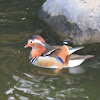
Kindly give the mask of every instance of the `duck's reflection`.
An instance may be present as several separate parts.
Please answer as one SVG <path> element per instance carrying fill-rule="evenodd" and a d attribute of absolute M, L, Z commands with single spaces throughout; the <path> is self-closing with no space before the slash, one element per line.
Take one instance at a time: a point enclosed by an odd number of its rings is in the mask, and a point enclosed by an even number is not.
<path fill-rule="evenodd" d="M 70 75 L 68 74 L 76 74 L 74 75 L 79 74 L 81 74 L 85 72 L 85 69 L 81 66 L 79 66 L 71 68 L 65 68 L 61 70 L 57 73 L 54 71 L 57 69 L 43 68 L 35 66 L 30 67 L 30 70 L 29 71 L 32 76 L 33 74 L 36 75 L 40 77 L 41 76 L 45 76 L 43 75 L 47 76 L 58 77 L 58 76 L 64 78 L 66 82 L 65 83 L 69 85 L 72 84 L 70 79 Z M 29 75 L 28 74 L 28 76 L 29 76 Z"/>
<path fill-rule="evenodd" d="M 85 72 L 85 70 L 82 66 L 72 67 L 68 68 L 64 68 L 64 69 L 58 71 L 60 72 L 56 73 L 56 69 L 54 68 L 42 68 L 44 67 L 40 68 L 42 67 L 33 66 L 31 67 L 30 68 L 30 72 L 33 72 L 33 70 L 37 70 L 34 72 L 38 72 L 38 74 L 49 75 L 59 75 L 71 73 L 72 74 L 80 74 Z"/>
<path fill-rule="evenodd" d="M 85 72 L 85 69 L 83 67 L 79 66 L 75 67 L 73 67 L 68 69 L 69 73 L 76 74 L 81 74 Z"/>

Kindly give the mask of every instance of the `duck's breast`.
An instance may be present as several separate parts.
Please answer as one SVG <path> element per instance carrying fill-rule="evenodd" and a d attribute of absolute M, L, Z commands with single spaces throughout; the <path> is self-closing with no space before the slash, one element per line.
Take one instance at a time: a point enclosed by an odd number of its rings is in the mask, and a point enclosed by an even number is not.
<path fill-rule="evenodd" d="M 48 68 L 63 68 L 63 64 L 58 60 L 54 57 L 46 56 L 45 57 L 41 56 L 35 61 L 34 65 L 41 67 Z"/>

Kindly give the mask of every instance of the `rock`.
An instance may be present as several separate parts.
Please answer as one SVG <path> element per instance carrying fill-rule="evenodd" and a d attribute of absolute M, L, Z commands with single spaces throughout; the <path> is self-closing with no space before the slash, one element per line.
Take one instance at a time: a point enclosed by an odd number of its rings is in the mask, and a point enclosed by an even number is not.
<path fill-rule="evenodd" d="M 95 43 L 99 43 L 100 41 L 100 0 L 47 0 L 42 6 L 39 13 L 39 18 L 41 19 L 48 25 L 57 33 L 64 39 L 68 40 L 74 44 L 78 44 L 79 45 L 84 44 Z"/>

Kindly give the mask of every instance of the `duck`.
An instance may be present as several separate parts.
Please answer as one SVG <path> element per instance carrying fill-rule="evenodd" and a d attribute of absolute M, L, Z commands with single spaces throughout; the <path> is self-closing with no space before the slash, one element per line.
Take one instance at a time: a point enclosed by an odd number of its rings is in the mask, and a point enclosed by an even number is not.
<path fill-rule="evenodd" d="M 74 47 L 68 46 L 66 42 L 64 42 L 64 45 L 60 46 L 52 46 L 46 43 L 46 42 L 41 36 L 37 35 L 35 35 L 31 36 L 28 40 L 28 43 L 23 47 L 26 48 L 31 47 L 32 49 L 29 56 L 29 60 L 31 64 L 37 66 L 37 67 L 50 68 L 56 69 L 55 72 L 58 73 L 61 69 L 66 68 L 79 66 L 84 61 L 87 59 L 91 58 L 95 55 L 79 55 L 75 54 L 75 52 L 81 49 L 83 49 L 83 47 L 82 46 L 78 47 Z"/>

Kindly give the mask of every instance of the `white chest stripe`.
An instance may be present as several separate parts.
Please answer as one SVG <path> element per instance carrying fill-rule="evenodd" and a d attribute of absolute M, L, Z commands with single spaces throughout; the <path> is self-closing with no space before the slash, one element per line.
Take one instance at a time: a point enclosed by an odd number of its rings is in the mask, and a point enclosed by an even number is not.
<path fill-rule="evenodd" d="M 35 58 L 31 58 L 30 61 L 30 63 L 34 65 L 34 64 L 37 59 L 36 56 Z"/>

